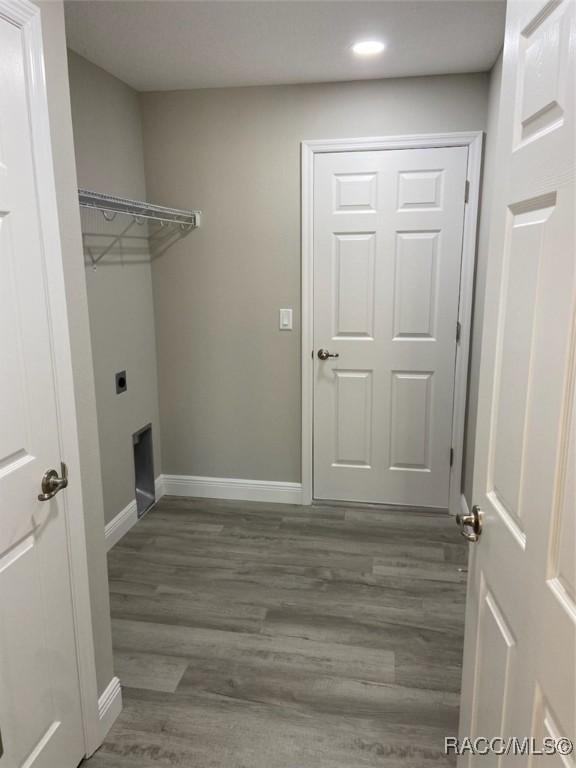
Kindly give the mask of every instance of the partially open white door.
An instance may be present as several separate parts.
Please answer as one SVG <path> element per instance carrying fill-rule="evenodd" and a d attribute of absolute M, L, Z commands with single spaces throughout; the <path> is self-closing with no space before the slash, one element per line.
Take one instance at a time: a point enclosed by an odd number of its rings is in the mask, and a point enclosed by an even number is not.
<path fill-rule="evenodd" d="M 40 91 L 32 92 L 31 82 L 43 75 L 41 68 L 31 72 L 31 34 L 26 22 L 39 14 L 32 4 L 1 2 L 0 7 L 0 333 L 2 356 L 0 371 L 0 727 L 3 753 L 0 757 L 1 768 L 74 768 L 85 754 L 64 501 L 65 490 L 51 497 L 58 487 L 54 477 L 41 488 L 44 472 L 53 468 L 60 472 L 59 424 L 62 414 L 58 412 L 43 232 L 39 207 L 39 185 L 52 182 L 38 177 L 34 161 L 30 104 Z M 40 502 L 38 495 L 43 492 L 50 498 Z M 36 151 L 49 151 L 49 147 L 36 147 Z"/>
<path fill-rule="evenodd" d="M 473 500 L 483 512 L 481 536 L 473 546 L 469 579 L 460 737 L 535 737 L 538 748 L 542 738 L 574 737 L 576 728 L 576 565 L 576 403 L 576 263 L 574 217 L 575 125 L 574 113 L 575 4 L 570 0 L 556 2 L 509 0 L 504 55 L 495 204 L 486 298 Z M 464 755 L 460 765 L 508 766 L 512 759 Z M 574 766 L 574 756 L 558 755 L 534 759 L 536 765 Z M 526 753 L 515 760 L 514 765 L 533 765 Z"/>

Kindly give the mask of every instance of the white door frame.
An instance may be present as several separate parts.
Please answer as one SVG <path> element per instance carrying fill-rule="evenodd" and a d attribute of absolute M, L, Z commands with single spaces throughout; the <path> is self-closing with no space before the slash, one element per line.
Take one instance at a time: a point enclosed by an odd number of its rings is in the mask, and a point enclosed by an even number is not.
<path fill-rule="evenodd" d="M 43 251 L 44 276 L 47 288 L 47 298 L 58 414 L 60 454 L 69 467 L 70 483 L 62 497 L 62 507 L 65 514 L 78 672 L 86 754 L 90 755 L 102 742 L 99 708 L 88 572 L 83 496 L 80 480 L 80 462 L 78 436 L 62 253 L 54 177 L 44 63 L 40 8 L 28 0 L 0 0 L 0 15 L 22 30 L 33 149 L 33 163 L 35 169 Z"/>
<path fill-rule="evenodd" d="M 460 342 L 457 347 L 452 432 L 453 461 L 450 473 L 449 512 L 454 515 L 460 511 L 462 502 L 461 487 L 466 402 L 476 243 L 483 137 L 483 131 L 385 137 L 303 141 L 301 145 L 301 171 L 302 175 L 301 202 L 302 227 L 301 236 L 302 263 L 301 270 L 302 436 L 302 504 L 312 504 L 313 494 L 313 394 L 314 372 L 313 347 L 313 217 L 314 163 L 315 155 L 322 153 L 467 146 L 469 150 L 468 157 L 467 179 L 469 183 L 468 202 L 465 208 L 458 321 L 461 327 Z"/>

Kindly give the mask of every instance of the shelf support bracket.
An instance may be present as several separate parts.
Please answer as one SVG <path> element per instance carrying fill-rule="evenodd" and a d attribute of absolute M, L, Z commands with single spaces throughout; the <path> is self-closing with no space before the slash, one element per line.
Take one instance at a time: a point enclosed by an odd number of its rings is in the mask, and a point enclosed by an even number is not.
<path fill-rule="evenodd" d="M 94 265 L 95 267 L 97 263 L 102 260 L 127 233 L 136 223 L 138 223 L 136 218 L 133 218 L 123 230 L 119 234 L 115 236 L 111 243 L 99 254 L 97 258 L 92 258 L 93 267 Z"/>

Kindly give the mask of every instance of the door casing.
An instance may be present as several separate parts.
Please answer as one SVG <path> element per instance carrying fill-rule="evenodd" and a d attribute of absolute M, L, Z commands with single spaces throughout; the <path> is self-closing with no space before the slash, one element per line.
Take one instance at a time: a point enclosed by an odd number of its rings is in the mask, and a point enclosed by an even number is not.
<path fill-rule="evenodd" d="M 450 473 L 449 513 L 455 515 L 460 511 L 462 504 L 461 483 L 470 337 L 472 312 L 474 274 L 483 141 L 483 131 L 438 134 L 302 141 L 301 146 L 301 259 L 301 346 L 302 386 L 302 504 L 311 505 L 313 498 L 313 394 L 314 379 L 313 340 L 313 290 L 314 268 L 313 235 L 314 161 L 317 154 L 323 153 L 468 146 L 468 199 L 465 207 L 458 320 L 461 330 L 456 355 L 452 434 L 453 460 Z"/>
<path fill-rule="evenodd" d="M 66 520 L 68 557 L 69 561 L 76 651 L 82 709 L 86 755 L 92 754 L 102 743 L 89 584 L 83 495 L 80 480 L 80 460 L 72 362 L 65 289 L 65 281 L 51 146 L 51 139 L 45 75 L 40 8 L 28 0 L 0 0 L 0 15 L 22 30 L 33 147 L 33 162 L 36 175 L 49 320 L 59 424 L 60 455 L 65 459 L 69 469 L 70 482 L 63 499 L 63 507 Z"/>

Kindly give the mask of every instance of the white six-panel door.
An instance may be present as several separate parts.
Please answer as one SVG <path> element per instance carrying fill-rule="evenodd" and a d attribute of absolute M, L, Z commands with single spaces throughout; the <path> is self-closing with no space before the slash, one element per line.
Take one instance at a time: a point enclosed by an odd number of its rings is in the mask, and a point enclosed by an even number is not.
<path fill-rule="evenodd" d="M 48 468 L 60 469 L 59 430 L 43 245 L 32 144 L 28 61 L 24 56 L 30 45 L 25 19 L 38 13 L 18 3 L 0 3 L 0 333 L 2 353 L 0 377 L 0 727 L 3 749 L 1 768 L 74 768 L 85 753 L 73 617 L 66 525 L 62 493 L 50 501 L 38 501 L 42 476 Z M 40 69 L 33 76 L 42 78 Z"/>
<path fill-rule="evenodd" d="M 575 4 L 570 0 L 556 2 L 509 0 L 507 14 L 498 141 L 498 171 L 487 282 L 474 477 L 474 501 L 483 510 L 483 532 L 473 546 L 468 591 L 462 707 L 460 736 L 493 737 L 575 738 L 576 734 L 576 402 L 576 323 L 575 176 Z M 467 753 L 460 764 L 481 766 L 518 765 L 575 766 L 574 755 L 541 757 L 474 757 Z"/>
<path fill-rule="evenodd" d="M 447 508 L 448 504 L 457 325 L 468 148 L 463 147 L 322 153 L 314 157 L 314 498 Z M 322 360 L 317 356 L 321 348 L 339 356 Z"/>

